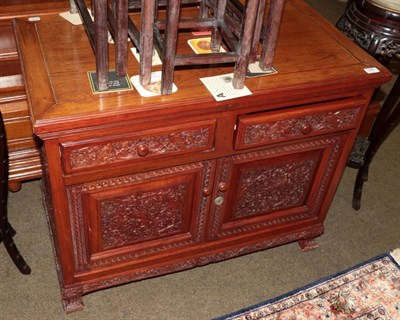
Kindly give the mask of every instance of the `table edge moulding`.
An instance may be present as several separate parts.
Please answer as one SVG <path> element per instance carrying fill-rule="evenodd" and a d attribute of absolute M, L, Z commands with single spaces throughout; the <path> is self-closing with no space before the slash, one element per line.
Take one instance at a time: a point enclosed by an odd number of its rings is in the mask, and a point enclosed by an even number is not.
<path fill-rule="evenodd" d="M 69 313 L 83 308 L 82 296 L 93 291 L 133 281 L 162 275 L 297 241 L 304 251 L 317 247 L 314 239 L 324 233 L 323 223 L 345 167 L 347 159 L 375 88 L 392 78 L 390 72 L 351 41 L 301 0 L 286 0 L 273 66 L 279 71 L 272 75 L 246 79 L 245 84 L 252 93 L 245 97 L 217 102 L 202 84 L 199 78 L 231 73 L 232 67 L 176 68 L 174 79 L 178 91 L 170 95 L 143 98 L 134 90 L 92 94 L 87 72 L 95 70 L 95 60 L 83 26 L 72 26 L 57 15 L 48 15 L 34 23 L 19 19 L 14 21 L 14 29 L 34 133 L 41 141 L 41 157 L 43 168 L 43 191 L 59 277 L 64 310 Z M 139 74 L 139 65 L 132 55 L 128 55 L 127 71 L 130 76 Z M 191 50 L 185 43 L 190 34 L 183 34 L 176 52 Z"/>

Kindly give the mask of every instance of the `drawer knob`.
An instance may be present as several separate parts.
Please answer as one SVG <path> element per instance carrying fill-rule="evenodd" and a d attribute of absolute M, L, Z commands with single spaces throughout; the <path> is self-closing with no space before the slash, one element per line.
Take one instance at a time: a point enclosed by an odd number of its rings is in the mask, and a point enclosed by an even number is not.
<path fill-rule="evenodd" d="M 203 196 L 208 197 L 211 193 L 211 188 L 205 187 L 205 189 L 204 187 L 202 191 L 203 195 Z"/>
<path fill-rule="evenodd" d="M 307 123 L 308 124 L 303 124 L 301 127 L 301 132 L 305 135 L 309 134 L 310 132 L 311 134 L 312 129 L 311 125 Z"/>
<path fill-rule="evenodd" d="M 222 182 L 220 183 L 219 184 L 218 188 L 220 192 L 224 192 L 227 191 L 228 187 L 228 185 L 226 183 Z"/>
<path fill-rule="evenodd" d="M 144 157 L 148 155 L 149 151 L 148 147 L 145 145 L 139 145 L 137 149 L 137 152 L 139 156 Z"/>

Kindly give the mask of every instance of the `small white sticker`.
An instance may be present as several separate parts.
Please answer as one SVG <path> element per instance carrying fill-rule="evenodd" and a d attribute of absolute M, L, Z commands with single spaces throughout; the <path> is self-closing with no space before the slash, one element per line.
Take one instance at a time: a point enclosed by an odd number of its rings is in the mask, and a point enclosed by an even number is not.
<path fill-rule="evenodd" d="M 39 17 L 30 17 L 29 16 L 28 21 L 32 22 L 36 22 L 41 20 L 41 18 Z"/>
<path fill-rule="evenodd" d="M 378 73 L 381 71 L 377 68 L 375 67 L 371 67 L 369 68 L 365 68 L 364 71 L 369 74 Z"/>

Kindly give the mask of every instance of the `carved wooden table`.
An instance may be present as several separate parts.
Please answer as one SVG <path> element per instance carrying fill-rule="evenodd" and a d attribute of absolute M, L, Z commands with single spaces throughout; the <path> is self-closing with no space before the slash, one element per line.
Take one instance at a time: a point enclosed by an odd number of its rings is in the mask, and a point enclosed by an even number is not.
<path fill-rule="evenodd" d="M 103 288 L 195 267 L 295 241 L 306 250 L 315 247 L 314 239 L 323 233 L 323 223 L 342 174 L 350 151 L 374 89 L 392 77 L 388 71 L 300 0 L 288 0 L 285 8 L 274 63 L 279 71 L 276 75 L 247 79 L 246 84 L 253 95 L 217 103 L 198 78 L 232 72 L 230 67 L 177 70 L 174 76 L 178 91 L 173 95 L 143 98 L 134 91 L 92 94 L 86 72 L 95 70 L 95 60 L 82 26 L 73 27 L 56 16 L 48 16 L 36 24 L 20 21 L 14 24 L 31 109 L 34 132 L 43 142 L 44 192 L 54 245 L 65 312 L 82 309 L 82 295 Z M 128 75 L 138 74 L 139 65 L 129 54 Z M 184 38 L 177 48 L 183 52 L 191 51 Z M 380 72 L 366 73 L 365 68 L 376 67 Z"/>

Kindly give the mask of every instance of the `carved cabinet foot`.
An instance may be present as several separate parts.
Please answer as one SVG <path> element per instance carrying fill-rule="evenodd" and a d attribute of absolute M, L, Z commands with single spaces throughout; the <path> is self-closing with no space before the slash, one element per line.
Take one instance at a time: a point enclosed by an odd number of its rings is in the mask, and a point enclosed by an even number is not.
<path fill-rule="evenodd" d="M 65 313 L 69 313 L 81 310 L 84 308 L 82 297 L 83 293 L 81 288 L 75 288 L 71 289 L 64 289 L 63 291 L 62 298 L 62 302 Z"/>
<path fill-rule="evenodd" d="M 307 252 L 308 251 L 313 250 L 319 247 L 318 243 L 316 242 L 314 238 L 310 239 L 299 240 L 298 243 L 303 252 Z"/>
<path fill-rule="evenodd" d="M 12 192 L 17 192 L 21 189 L 22 185 L 21 181 L 8 181 L 8 189 Z"/>

